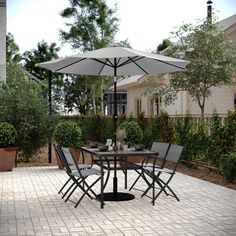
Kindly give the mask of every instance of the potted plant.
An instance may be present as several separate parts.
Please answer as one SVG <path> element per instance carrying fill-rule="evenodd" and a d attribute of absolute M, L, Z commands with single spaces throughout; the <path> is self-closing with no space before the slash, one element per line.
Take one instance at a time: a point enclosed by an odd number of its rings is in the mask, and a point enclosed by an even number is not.
<path fill-rule="evenodd" d="M 17 150 L 16 145 L 17 136 L 17 132 L 13 125 L 7 122 L 0 122 L 0 171 L 12 171 L 14 164 L 16 161 Z"/>
<path fill-rule="evenodd" d="M 126 133 L 126 139 L 129 145 L 129 146 L 133 146 L 137 144 L 141 144 L 139 143 L 142 142 L 143 136 L 143 132 L 141 128 L 137 122 L 135 121 L 126 121 L 122 123 L 121 123 L 119 127 L 118 126 L 118 130 L 124 130 Z"/>
<path fill-rule="evenodd" d="M 118 150 L 123 150 L 123 146 L 125 141 L 127 137 L 126 131 L 123 129 L 118 129 L 116 133 L 117 141 Z"/>
<path fill-rule="evenodd" d="M 126 121 L 122 123 L 121 123 L 119 127 L 118 126 L 118 130 L 124 130 L 126 134 L 126 141 L 129 146 L 133 146 L 142 142 L 143 138 L 143 132 L 141 128 L 137 122 L 135 121 Z M 139 162 L 143 159 L 142 158 L 141 156 L 135 156 L 130 157 L 127 157 L 127 161 L 133 163 Z M 123 165 L 121 161 L 121 166 L 123 166 Z"/>
<path fill-rule="evenodd" d="M 76 122 L 70 121 L 61 121 L 56 127 L 53 134 L 54 140 L 56 143 L 63 147 L 67 147 L 70 148 L 73 154 L 76 158 L 78 161 L 80 153 L 78 149 L 81 146 L 82 142 L 82 132 L 80 128 Z M 64 168 L 56 154 L 59 168 L 62 169 Z"/>

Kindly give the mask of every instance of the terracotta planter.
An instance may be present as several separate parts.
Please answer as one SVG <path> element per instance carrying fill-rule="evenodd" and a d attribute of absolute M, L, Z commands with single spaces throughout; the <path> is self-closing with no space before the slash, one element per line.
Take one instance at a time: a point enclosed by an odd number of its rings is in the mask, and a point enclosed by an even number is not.
<path fill-rule="evenodd" d="M 12 171 L 14 165 L 16 161 L 17 152 L 17 148 L 13 147 L 11 148 L 0 148 L 0 171 Z"/>
<path fill-rule="evenodd" d="M 70 149 L 71 152 L 74 157 L 75 157 L 78 163 L 80 156 L 80 151 L 76 149 Z M 64 166 L 61 161 L 57 154 L 56 150 L 55 153 L 55 154 L 58 166 L 59 169 L 64 169 Z"/>

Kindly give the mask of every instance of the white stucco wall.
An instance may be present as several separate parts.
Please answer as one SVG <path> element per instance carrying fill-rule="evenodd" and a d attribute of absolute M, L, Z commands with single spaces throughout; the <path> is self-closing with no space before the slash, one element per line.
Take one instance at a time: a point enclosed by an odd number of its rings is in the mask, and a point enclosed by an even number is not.
<path fill-rule="evenodd" d="M 215 110 L 219 114 L 226 114 L 228 110 L 234 110 L 234 95 L 236 92 L 236 87 L 228 87 L 224 86 L 224 87 L 212 89 L 212 96 L 206 101 L 205 110 L 205 114 L 212 114 Z M 201 115 L 200 109 L 197 103 L 191 100 L 191 99 L 186 92 L 179 92 L 177 99 L 173 104 L 165 107 L 162 103 L 161 109 L 167 112 L 169 115 L 184 114 L 188 113 Z M 151 95 L 143 96 L 144 89 L 142 87 L 136 88 L 132 87 L 132 89 L 127 90 L 127 116 L 133 115 L 134 116 L 136 115 L 135 104 L 135 99 L 141 99 L 142 103 L 142 110 L 147 117 L 149 113 L 148 110 L 148 101 Z M 156 113 L 156 109 L 154 112 Z"/>
<path fill-rule="evenodd" d="M 212 113 L 215 109 L 217 113 L 222 114 L 226 114 L 228 110 L 233 110 L 234 108 L 234 94 L 236 91 L 236 87 L 227 87 L 226 86 L 219 88 L 220 87 L 214 88 L 212 90 L 212 94 L 210 98 L 206 101 L 205 110 L 204 114 L 212 114 Z M 197 103 L 192 101 L 190 101 L 190 112 L 193 114 L 198 114 L 200 113 L 200 109 Z"/>
<path fill-rule="evenodd" d="M 0 0 L 0 82 L 4 81 L 5 83 L 6 79 L 6 6 L 6 0 Z"/>
<path fill-rule="evenodd" d="M 142 111 L 144 111 L 146 115 L 147 113 L 146 103 L 147 97 L 143 96 L 142 97 L 143 92 L 143 88 L 133 88 L 133 86 L 131 90 L 127 90 L 127 116 L 130 116 L 132 114 L 134 117 L 135 115 L 135 100 L 137 99 L 141 99 L 142 107 Z"/>

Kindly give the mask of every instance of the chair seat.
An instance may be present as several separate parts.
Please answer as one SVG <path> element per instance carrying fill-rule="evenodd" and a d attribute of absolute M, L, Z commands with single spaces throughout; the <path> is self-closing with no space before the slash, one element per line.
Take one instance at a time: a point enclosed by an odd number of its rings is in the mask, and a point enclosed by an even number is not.
<path fill-rule="evenodd" d="M 101 174 L 101 171 L 97 169 L 93 169 L 95 168 L 91 169 L 84 169 L 80 170 L 80 174 L 78 171 L 74 171 L 73 170 L 72 175 L 76 177 L 81 177 L 81 174 L 84 178 L 85 177 L 96 174 Z"/>
<path fill-rule="evenodd" d="M 156 168 L 155 166 L 155 172 L 160 172 L 165 173 L 172 174 L 173 171 L 169 169 L 165 168 L 161 168 L 157 166 Z M 142 167 L 147 171 L 152 172 L 153 171 L 153 167 L 149 166 L 151 167 L 147 166 L 144 166 L 146 167 Z"/>
<path fill-rule="evenodd" d="M 85 169 L 90 168 L 90 165 L 86 164 L 78 164 L 78 168 L 81 169 Z M 74 165 L 70 166 L 70 167 L 72 171 L 77 170 L 76 166 Z M 65 168 L 64 167 L 64 169 L 65 169 Z"/>

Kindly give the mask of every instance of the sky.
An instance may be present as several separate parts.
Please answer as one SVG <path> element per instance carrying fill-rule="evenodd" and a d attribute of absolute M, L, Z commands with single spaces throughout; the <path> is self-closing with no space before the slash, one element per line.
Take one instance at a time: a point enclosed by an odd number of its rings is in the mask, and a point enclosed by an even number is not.
<path fill-rule="evenodd" d="M 112 8 L 116 2 L 118 9 L 116 15 L 120 20 L 119 25 L 119 31 L 116 36 L 116 41 L 128 39 L 133 49 L 147 51 L 154 51 L 164 38 L 170 38 L 170 33 L 174 28 L 186 23 L 196 23 L 196 19 L 203 19 L 207 14 L 207 0 L 118 0 L 106 0 L 107 4 Z M 13 34 L 15 41 L 20 48 L 20 53 L 37 48 L 37 43 L 43 40 L 49 43 L 56 42 L 61 48 L 59 55 L 62 57 L 80 52 L 77 50 L 71 50 L 69 45 L 63 45 L 59 38 L 59 29 L 66 30 L 65 21 L 59 14 L 62 10 L 69 6 L 69 0 L 7 0 L 7 31 Z M 236 14 L 236 0 L 213 0 L 213 10 L 220 21 L 232 15 Z"/>

